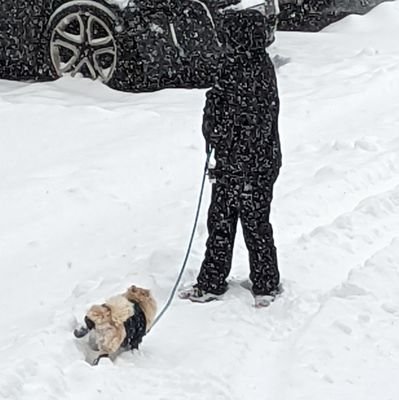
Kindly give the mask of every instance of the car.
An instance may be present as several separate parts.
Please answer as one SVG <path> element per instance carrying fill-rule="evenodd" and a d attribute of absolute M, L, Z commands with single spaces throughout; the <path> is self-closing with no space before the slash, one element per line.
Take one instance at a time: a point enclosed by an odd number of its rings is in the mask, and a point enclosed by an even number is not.
<path fill-rule="evenodd" d="M 285 30 L 314 31 L 318 31 L 333 22 L 337 21 L 350 14 L 363 14 L 367 12 L 377 5 L 387 0 L 279 0 L 279 6 L 280 10 L 278 22 L 278 30 Z"/>
<path fill-rule="evenodd" d="M 146 91 L 169 87 L 204 87 L 210 84 L 216 64 L 216 56 L 219 46 L 214 17 L 218 11 L 199 0 L 160 1 L 156 0 L 72 0 L 2 0 L 0 6 L 0 78 L 7 79 L 37 81 L 51 80 L 67 74 L 99 79 L 113 88 L 126 91 Z"/>
<path fill-rule="evenodd" d="M 385 0 L 133 0 L 0 0 L 0 78 L 17 80 L 40 81 L 52 80 L 67 74 L 99 79 L 111 87 L 123 91 L 150 91 L 170 87 L 180 87 L 197 88 L 210 86 L 213 80 L 221 47 L 218 34 L 224 13 L 231 8 L 254 8 L 265 14 L 268 22 L 267 26 L 271 39 L 277 26 L 279 30 L 301 30 L 316 31 L 350 13 L 363 13 Z"/>
<path fill-rule="evenodd" d="M 67 74 L 98 79 L 115 89 L 126 91 L 150 91 L 170 87 L 184 87 L 193 88 L 208 87 L 212 83 L 221 49 L 218 33 L 224 12 L 230 8 L 255 8 L 271 18 L 268 25 L 272 34 L 276 26 L 277 0 L 49 0 L 0 0 L 0 78 L 17 80 L 40 81 L 52 80 Z"/>

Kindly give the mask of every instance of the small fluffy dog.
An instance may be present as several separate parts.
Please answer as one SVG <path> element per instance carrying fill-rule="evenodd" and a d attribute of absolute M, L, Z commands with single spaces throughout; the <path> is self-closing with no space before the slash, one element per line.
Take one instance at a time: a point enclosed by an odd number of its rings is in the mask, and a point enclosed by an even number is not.
<path fill-rule="evenodd" d="M 156 314 L 157 308 L 156 302 L 149 290 L 137 287 L 133 285 L 125 293 L 113 297 L 107 300 L 104 304 L 98 305 L 93 305 L 88 311 L 85 317 L 85 325 L 74 331 L 74 335 L 78 338 L 82 338 L 90 333 L 89 344 L 92 350 L 96 351 L 96 357 L 92 363 L 93 365 L 97 365 L 100 359 L 106 357 L 114 357 L 124 350 L 137 349 L 143 338 L 150 329 L 154 320 Z"/>

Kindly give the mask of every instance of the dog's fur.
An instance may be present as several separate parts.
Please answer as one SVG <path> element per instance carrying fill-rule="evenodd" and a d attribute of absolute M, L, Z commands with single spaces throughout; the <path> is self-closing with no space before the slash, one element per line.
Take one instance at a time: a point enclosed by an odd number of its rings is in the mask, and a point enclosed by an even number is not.
<path fill-rule="evenodd" d="M 134 302 L 139 305 L 144 314 L 146 322 L 146 333 L 150 330 L 156 314 L 157 306 L 155 300 L 148 289 L 132 286 L 124 293 L 113 297 L 109 299 L 102 305 L 93 305 L 85 316 L 94 323 L 93 333 L 100 357 L 106 355 L 110 355 L 120 350 L 122 344 L 126 337 L 126 332 L 124 322 L 134 315 Z"/>
<path fill-rule="evenodd" d="M 157 306 L 155 300 L 152 296 L 150 291 L 147 289 L 140 288 L 133 285 L 125 292 L 124 296 L 131 302 L 134 302 L 139 304 L 145 315 L 146 319 L 146 331 L 149 331 L 154 321 L 157 310 Z"/>
<path fill-rule="evenodd" d="M 108 354 L 113 353 L 119 349 L 126 336 L 124 325 L 124 321 L 125 321 L 134 314 L 133 305 L 122 295 L 113 297 L 106 301 L 104 305 L 95 305 L 90 308 L 86 316 L 95 324 L 95 340 L 100 352 Z"/>

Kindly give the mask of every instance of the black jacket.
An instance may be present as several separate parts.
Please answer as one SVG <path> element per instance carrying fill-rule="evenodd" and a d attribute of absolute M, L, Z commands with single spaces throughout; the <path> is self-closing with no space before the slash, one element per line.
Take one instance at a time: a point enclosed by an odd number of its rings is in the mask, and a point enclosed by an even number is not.
<path fill-rule="evenodd" d="M 203 119 L 203 134 L 208 145 L 215 149 L 216 166 L 215 171 L 216 176 L 225 174 L 246 175 L 268 174 L 271 169 L 276 170 L 281 166 L 281 156 L 278 127 L 279 102 L 276 77 L 274 67 L 266 50 L 267 41 L 264 18 L 259 12 L 246 10 L 226 15 L 223 25 L 223 40 L 226 51 L 220 61 L 218 74 L 215 85 L 206 95 L 206 102 Z"/>

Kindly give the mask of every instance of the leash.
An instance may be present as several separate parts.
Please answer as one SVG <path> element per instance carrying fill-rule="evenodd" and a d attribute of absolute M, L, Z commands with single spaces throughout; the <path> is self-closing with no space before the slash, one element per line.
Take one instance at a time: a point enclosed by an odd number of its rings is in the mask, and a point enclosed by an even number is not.
<path fill-rule="evenodd" d="M 167 301 L 164 306 L 155 319 L 150 329 L 151 331 L 165 313 L 170 306 L 175 295 L 185 270 L 190 253 L 198 221 L 203 195 L 205 185 L 206 177 L 208 170 L 209 162 L 212 152 L 212 148 L 207 154 L 207 156 L 203 174 L 201 187 L 199 197 L 195 218 L 193 227 L 191 235 L 187 249 L 182 266 L 177 279 Z"/>

